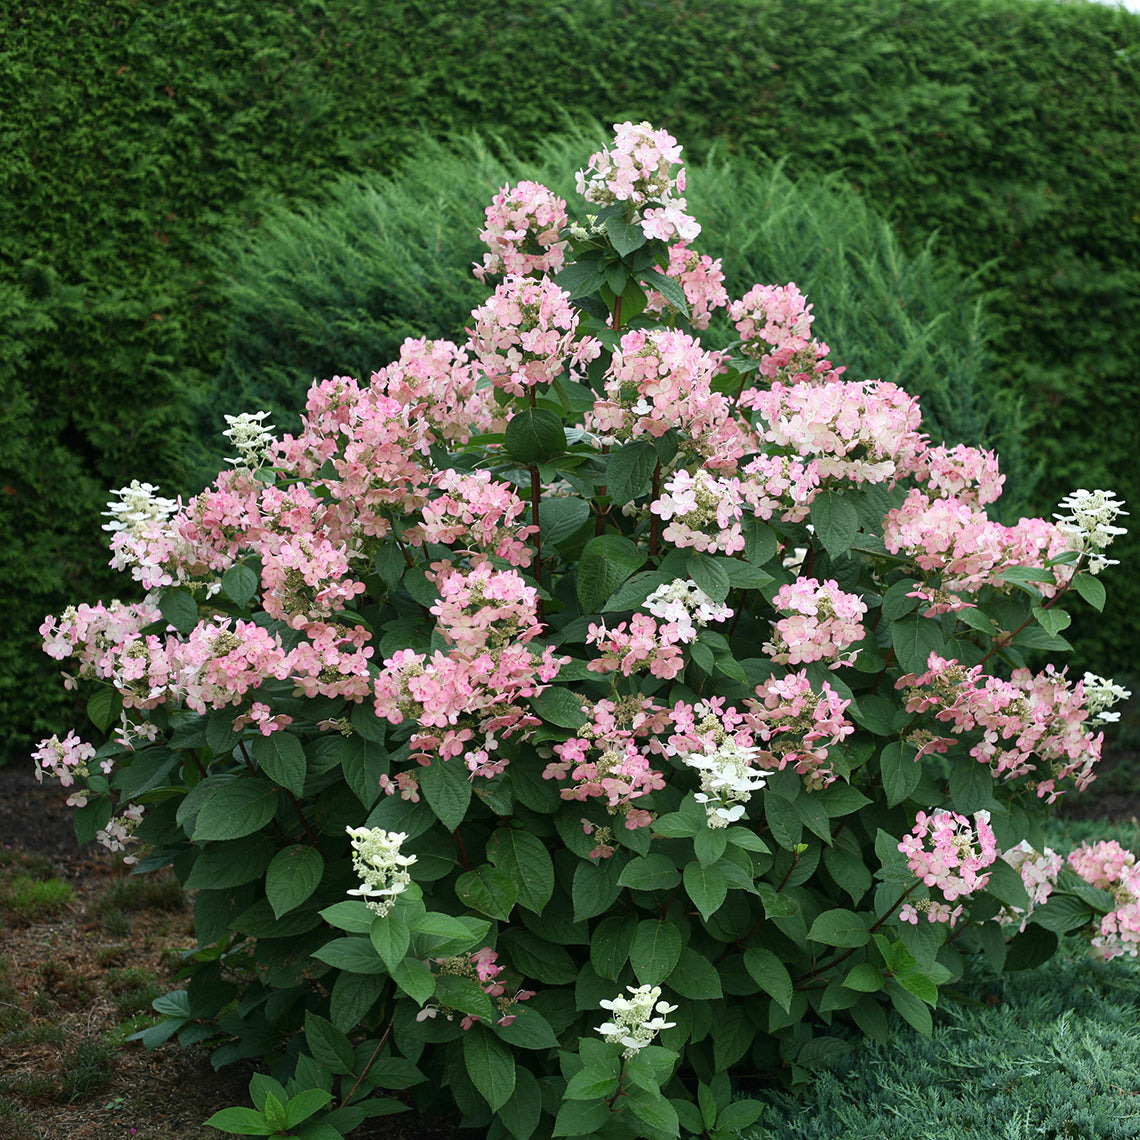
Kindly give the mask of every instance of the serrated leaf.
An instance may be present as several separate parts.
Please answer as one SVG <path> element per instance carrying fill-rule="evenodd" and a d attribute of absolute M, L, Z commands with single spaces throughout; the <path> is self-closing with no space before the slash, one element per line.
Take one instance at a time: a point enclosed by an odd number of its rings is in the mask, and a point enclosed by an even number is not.
<path fill-rule="evenodd" d="M 810 510 L 810 519 L 817 536 L 832 559 L 838 558 L 849 550 L 859 529 L 859 515 L 854 503 L 840 492 L 822 490 L 813 501 Z"/>
<path fill-rule="evenodd" d="M 492 835 L 487 848 L 487 857 L 497 867 L 511 877 L 517 889 L 518 904 L 540 915 L 552 896 L 554 886 L 554 867 L 549 851 L 541 840 L 527 832 L 509 828 L 501 828 Z"/>
<path fill-rule="evenodd" d="M 510 875 L 496 867 L 484 866 L 461 874 L 455 882 L 455 894 L 466 906 L 496 919 L 507 920 L 518 899 L 519 887 Z"/>
<path fill-rule="evenodd" d="M 1099 578 L 1093 576 L 1089 573 L 1081 572 L 1073 578 L 1072 585 L 1078 594 L 1099 612 L 1103 611 L 1106 598 L 1106 591 Z"/>
<path fill-rule="evenodd" d="M 298 797 L 304 794 L 307 763 L 303 747 L 299 739 L 288 732 L 281 731 L 255 739 L 250 747 L 251 754 L 265 776 Z"/>
<path fill-rule="evenodd" d="M 158 607 L 163 618 L 180 633 L 188 634 L 195 628 L 199 619 L 199 610 L 197 602 L 188 589 L 179 587 L 166 590 L 161 595 L 158 602 Z"/>
<path fill-rule="evenodd" d="M 106 733 L 109 729 L 119 718 L 122 708 L 122 698 L 118 691 L 109 686 L 100 686 L 87 701 L 86 710 L 88 717 L 99 731 Z"/>
<path fill-rule="evenodd" d="M 919 583 L 912 579 L 904 579 L 894 583 L 885 591 L 882 602 L 881 615 L 882 620 L 889 622 L 895 621 L 911 613 L 918 607 L 919 599 L 907 595 L 918 588 Z"/>
<path fill-rule="evenodd" d="M 606 466 L 606 490 L 615 506 L 623 506 L 636 498 L 650 492 L 653 473 L 659 460 L 652 441 L 646 440 L 637 440 L 616 448 L 609 455 Z"/>
<path fill-rule="evenodd" d="M 523 465 L 543 463 L 563 454 L 566 448 L 566 438 L 561 418 L 547 408 L 527 407 L 515 413 L 507 424 L 504 441 L 504 445 L 511 458 Z"/>
<path fill-rule="evenodd" d="M 884 746 L 880 755 L 880 764 L 882 783 L 889 807 L 893 807 L 905 801 L 917 787 L 921 779 L 922 765 L 915 760 L 918 751 L 913 745 L 892 741 Z"/>
<path fill-rule="evenodd" d="M 615 251 L 624 258 L 646 244 L 648 240 L 640 224 L 626 222 L 624 218 L 617 214 L 613 214 L 606 218 L 604 224 L 606 232 Z"/>
<path fill-rule="evenodd" d="M 340 970 L 358 974 L 383 974 L 387 968 L 369 938 L 360 936 L 348 936 L 331 940 L 313 952 L 312 956 Z"/>
<path fill-rule="evenodd" d="M 550 497 L 540 501 L 539 516 L 540 536 L 544 546 L 558 543 L 576 533 L 587 521 L 590 514 L 589 504 L 584 499 L 568 497 Z"/>
<path fill-rule="evenodd" d="M 305 1015 L 305 1037 L 312 1055 L 319 1063 L 327 1067 L 334 1073 L 349 1073 L 353 1071 L 354 1051 L 347 1037 L 327 1020 L 309 1011 Z"/>
<path fill-rule="evenodd" d="M 647 891 L 670 889 L 680 882 L 681 876 L 672 860 L 660 853 L 631 859 L 622 872 L 619 879 L 620 885 Z"/>
<path fill-rule="evenodd" d="M 581 696 L 559 685 L 553 685 L 528 700 L 532 711 L 545 722 L 563 728 L 576 730 L 588 721 L 589 717 L 583 709 Z"/>
<path fill-rule="evenodd" d="M 812 924 L 808 934 L 810 940 L 834 947 L 851 948 L 865 945 L 870 939 L 870 935 L 865 924 L 858 914 L 842 908 L 836 908 L 824 912 L 818 916 Z"/>
<path fill-rule="evenodd" d="M 891 641 L 900 667 L 908 673 L 922 674 L 927 671 L 930 653 L 945 654 L 945 646 L 938 622 L 915 614 L 910 614 L 893 622 L 890 628 Z"/>
<path fill-rule="evenodd" d="M 463 1053 L 466 1072 L 493 1112 L 497 1112 L 514 1092 L 516 1080 L 515 1062 L 510 1050 L 482 1025 L 476 1023 L 463 1036 Z"/>
<path fill-rule="evenodd" d="M 272 860 L 266 873 L 266 896 L 277 918 L 299 906 L 310 897 L 319 885 L 324 869 L 324 861 L 319 851 L 314 848 L 302 845 L 293 845 L 278 852 Z"/>
<path fill-rule="evenodd" d="M 218 788 L 203 804 L 196 817 L 193 838 L 195 842 L 241 838 L 261 830 L 276 814 L 279 790 L 265 779 L 241 777 Z"/>
<path fill-rule="evenodd" d="M 766 948 L 749 948 L 744 954 L 743 959 L 745 967 L 752 978 L 764 991 L 786 1011 L 790 1010 L 793 993 L 793 983 L 789 972 L 784 962 L 777 957 L 774 952 Z"/>
<path fill-rule="evenodd" d="M 404 922 L 392 914 L 385 916 L 376 916 L 370 929 L 369 936 L 372 945 L 384 963 L 389 973 L 395 971 L 403 961 L 409 949 L 411 937 L 410 930 Z"/>
<path fill-rule="evenodd" d="M 387 984 L 383 976 L 376 974 L 363 974 L 341 971 L 333 984 L 330 996 L 330 1019 L 335 1028 L 347 1034 L 358 1025 L 382 994 Z"/>
<path fill-rule="evenodd" d="M 701 552 L 696 552 L 687 558 L 686 567 L 689 576 L 703 592 L 715 602 L 721 603 L 727 598 L 731 585 L 728 575 L 722 564 L 722 560 Z"/>
<path fill-rule="evenodd" d="M 690 862 L 685 865 L 683 875 L 684 889 L 706 922 L 723 904 L 727 896 L 728 884 L 724 874 L 716 865 L 707 865 L 701 862 Z"/>
<path fill-rule="evenodd" d="M 576 592 L 584 614 L 597 612 L 614 591 L 635 571 L 644 564 L 648 555 L 628 539 L 619 535 L 605 534 L 592 538 L 583 549 L 579 564 Z"/>
<path fill-rule="evenodd" d="M 639 983 L 643 985 L 656 985 L 662 983 L 678 964 L 682 948 L 682 937 L 676 926 L 671 923 L 647 918 L 638 924 L 630 950 L 629 959 Z"/>
<path fill-rule="evenodd" d="M 682 951 L 677 965 L 666 980 L 665 987 L 691 1000 L 703 1001 L 723 997 L 720 975 L 715 966 L 704 956 L 688 947 L 684 947 Z"/>
<path fill-rule="evenodd" d="M 466 767 L 456 758 L 447 760 L 437 757 L 429 766 L 417 768 L 421 792 L 435 815 L 447 830 L 452 831 L 464 820 L 472 793 L 472 787 Z"/>
<path fill-rule="evenodd" d="M 250 567 L 240 563 L 232 566 L 223 574 L 221 581 L 222 590 L 236 605 L 244 607 L 250 602 L 257 592 L 260 582 L 258 574 Z"/>
<path fill-rule="evenodd" d="M 251 1108 L 236 1106 L 217 1111 L 203 1123 L 221 1131 L 243 1135 L 270 1136 L 279 1130 L 267 1123 L 263 1114 Z"/>
<path fill-rule="evenodd" d="M 635 914 L 609 916 L 599 925 L 590 942 L 590 960 L 594 970 L 600 977 L 616 980 L 628 959 L 639 924 Z"/>

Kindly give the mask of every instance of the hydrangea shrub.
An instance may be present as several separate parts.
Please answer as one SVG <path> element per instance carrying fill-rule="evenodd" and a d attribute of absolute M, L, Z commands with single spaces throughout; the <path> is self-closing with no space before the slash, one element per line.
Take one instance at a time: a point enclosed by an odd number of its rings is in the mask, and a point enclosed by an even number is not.
<path fill-rule="evenodd" d="M 210 1122 L 231 1132 L 325 1140 L 408 1104 L 457 1110 L 498 1137 L 723 1135 L 757 1120 L 759 1103 L 732 1100 L 732 1073 L 806 1079 L 848 1047 L 839 1022 L 884 1040 L 895 1016 L 926 1032 L 940 993 L 981 955 L 1000 970 L 1046 961 L 1064 932 L 1086 929 L 1094 955 L 1137 954 L 1140 880 L 1132 854 L 1103 843 L 1062 856 L 1042 846 L 1045 807 L 1090 783 L 1119 686 L 1036 662 L 1063 649 L 1068 604 L 1104 604 L 1100 573 L 1123 506 L 1107 492 L 1075 491 L 1052 520 L 991 521 L 1003 482 L 995 455 L 926 438 L 917 401 L 895 384 L 847 378 L 812 330 L 811 307 L 794 285 L 758 286 L 731 301 L 718 263 L 696 251 L 676 140 L 646 124 L 625 123 L 577 177 L 586 210 L 573 222 L 566 203 L 535 182 L 504 187 L 488 209 L 481 280 L 499 282 L 472 315 L 467 343 L 413 341 L 366 383 L 334 376 L 309 390 L 301 435 L 276 438 L 263 413 L 228 416 L 229 469 L 185 505 L 135 482 L 109 510 L 113 564 L 147 588 L 143 604 L 80 605 L 44 622 L 45 649 L 93 688 L 88 712 L 112 740 L 97 749 L 72 733 L 40 744 L 36 769 L 72 788 L 80 839 L 98 838 L 146 871 L 169 865 L 195 897 L 197 944 L 145 1041 L 211 1042 L 215 1064 L 260 1057 L 269 1071 L 250 1082 L 253 1107 L 225 1109 Z M 740 339 L 721 347 L 700 340 L 711 311 L 728 307 Z"/>

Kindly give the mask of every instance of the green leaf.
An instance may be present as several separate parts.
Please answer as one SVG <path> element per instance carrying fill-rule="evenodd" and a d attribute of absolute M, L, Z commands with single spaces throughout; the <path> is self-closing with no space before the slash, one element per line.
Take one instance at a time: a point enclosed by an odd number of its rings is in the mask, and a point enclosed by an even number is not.
<path fill-rule="evenodd" d="M 750 948 L 744 952 L 743 960 L 745 967 L 750 975 L 763 990 L 786 1011 L 789 1011 L 793 994 L 793 983 L 786 965 L 768 948 Z"/>
<path fill-rule="evenodd" d="M 527 1140 L 534 1132 L 541 1118 L 541 1093 L 537 1080 L 527 1068 L 517 1068 L 515 1088 L 511 1096 L 498 1111 L 498 1118 L 506 1128 L 507 1132 L 516 1140 Z"/>
<path fill-rule="evenodd" d="M 340 743 L 340 760 L 345 779 L 365 810 L 370 810 L 381 794 L 379 776 L 388 772 L 388 754 L 383 745 L 365 739 L 362 735 L 355 734 Z"/>
<path fill-rule="evenodd" d="M 467 906 L 494 919 L 507 920 L 518 899 L 519 887 L 509 874 L 495 867 L 485 865 L 459 876 L 455 883 L 455 891 L 458 898 Z"/>
<path fill-rule="evenodd" d="M 1044 904 L 1033 909 L 1032 922 L 1050 931 L 1061 934 L 1076 930 L 1088 925 L 1094 919 L 1094 913 L 1086 903 L 1072 895 L 1054 892 Z"/>
<path fill-rule="evenodd" d="M 629 959 L 639 983 L 643 985 L 656 985 L 661 983 L 672 973 L 680 958 L 682 947 L 682 937 L 677 927 L 670 922 L 647 918 L 638 924 L 630 950 Z"/>
<path fill-rule="evenodd" d="M 603 612 L 630 610 L 641 606 L 652 592 L 661 586 L 671 584 L 675 577 L 672 573 L 655 570 L 639 572 L 631 577 L 609 597 L 603 608 Z"/>
<path fill-rule="evenodd" d="M 926 1003 L 906 990 L 895 984 L 888 984 L 888 990 L 891 1002 L 896 1010 L 912 1027 L 925 1036 L 931 1036 L 933 1025 L 930 1009 Z"/>
<path fill-rule="evenodd" d="M 589 505 L 584 499 L 568 497 L 550 497 L 540 501 L 539 514 L 540 534 L 543 546 L 556 544 L 576 533 L 588 520 L 590 513 Z"/>
<path fill-rule="evenodd" d="M 257 834 L 239 839 L 208 844 L 197 858 L 184 884 L 186 889 L 220 889 L 239 885 L 256 880 L 264 873 L 275 853 L 273 845 L 267 837 Z"/>
<path fill-rule="evenodd" d="M 918 786 L 922 775 L 922 765 L 914 760 L 918 750 L 912 745 L 893 741 L 884 746 L 880 756 L 882 783 L 889 807 L 893 807 L 907 800 Z"/>
<path fill-rule="evenodd" d="M 824 489 L 818 494 L 811 504 L 810 519 L 817 535 L 831 559 L 837 558 L 849 551 L 859 528 L 859 515 L 854 503 L 841 492 Z"/>
<path fill-rule="evenodd" d="M 727 598 L 731 585 L 728 575 L 722 564 L 721 560 L 700 551 L 690 555 L 686 562 L 686 572 L 699 588 L 715 602 L 721 603 Z"/>
<path fill-rule="evenodd" d="M 911 613 L 918 607 L 919 598 L 906 596 L 918 588 L 919 584 L 915 579 L 903 579 L 892 584 L 884 593 L 881 611 L 881 617 L 883 621 L 892 622 Z"/>
<path fill-rule="evenodd" d="M 326 1106 L 332 1098 L 332 1093 L 316 1088 L 311 1088 L 304 1090 L 289 1100 L 285 1107 L 286 1122 L 285 1127 L 290 1129 L 295 1127 Z"/>
<path fill-rule="evenodd" d="M 321 917 L 335 928 L 358 934 L 367 934 L 376 915 L 367 908 L 363 901 L 345 900 L 320 910 Z"/>
<path fill-rule="evenodd" d="M 581 696 L 559 685 L 553 685 L 529 699 L 531 710 L 545 722 L 563 728 L 576 730 L 590 719 L 583 710 Z"/>
<path fill-rule="evenodd" d="M 188 589 L 180 587 L 164 590 L 159 599 L 158 606 L 163 618 L 180 633 L 188 634 L 195 628 L 199 619 L 198 604 Z"/>
<path fill-rule="evenodd" d="M 774 530 L 766 523 L 754 516 L 745 514 L 741 523 L 743 535 L 745 539 L 745 555 L 749 563 L 757 567 L 765 565 L 776 555 L 779 545 L 779 539 Z"/>
<path fill-rule="evenodd" d="M 637 915 L 632 914 L 609 916 L 598 926 L 590 943 L 590 960 L 594 970 L 600 977 L 616 980 L 629 957 L 638 925 Z"/>
<path fill-rule="evenodd" d="M 510 457 L 522 465 L 530 465 L 546 462 L 564 453 L 566 448 L 565 431 L 560 417 L 546 408 L 527 407 L 515 413 L 507 424 L 504 445 Z"/>
<path fill-rule="evenodd" d="M 258 574 L 251 567 L 238 563 L 226 570 L 221 579 L 221 586 L 224 593 L 238 606 L 245 607 L 252 599 L 257 592 L 260 582 Z"/>
<path fill-rule="evenodd" d="M 410 946 L 411 935 L 408 927 L 403 921 L 390 914 L 386 916 L 378 916 L 374 919 L 369 934 L 370 941 L 384 963 L 390 974 L 396 971 L 403 961 Z"/>
<path fill-rule="evenodd" d="M 1086 572 L 1080 572 L 1073 578 L 1072 585 L 1076 592 L 1096 610 L 1102 613 L 1106 598 L 1105 588 L 1099 579 Z"/>
<path fill-rule="evenodd" d="M 375 572 L 379 575 L 389 590 L 394 590 L 400 585 L 404 572 L 407 567 L 407 561 L 403 553 L 395 541 L 388 541 L 378 550 L 373 563 Z"/>
<path fill-rule="evenodd" d="M 221 1131 L 243 1135 L 270 1136 L 279 1130 L 268 1125 L 262 1113 L 247 1107 L 230 1107 L 216 1112 L 203 1123 Z"/>
<path fill-rule="evenodd" d="M 300 739 L 287 732 L 279 731 L 268 736 L 255 739 L 250 748 L 251 755 L 268 778 L 298 797 L 303 796 L 306 776 L 306 759 Z"/>
<path fill-rule="evenodd" d="M 606 218 L 604 224 L 606 232 L 615 251 L 623 258 L 634 252 L 646 244 L 648 240 L 640 224 L 627 222 L 620 214 L 613 214 Z"/>
<path fill-rule="evenodd" d="M 106 733 L 114 723 L 118 721 L 122 708 L 122 698 L 117 690 L 109 686 L 99 686 L 86 703 L 86 711 L 89 719 L 100 732 Z"/>
<path fill-rule="evenodd" d="M 335 1073 L 349 1073 L 353 1072 L 354 1050 L 347 1037 L 329 1021 L 309 1011 L 305 1015 L 304 1028 L 306 1041 L 314 1059 Z"/>
<path fill-rule="evenodd" d="M 487 848 L 487 857 L 497 867 L 511 878 L 517 889 L 518 904 L 540 915 L 552 896 L 554 886 L 554 866 L 549 852 L 542 841 L 530 833 L 510 828 L 500 828 L 492 835 Z"/>
<path fill-rule="evenodd" d="M 357 936 L 349 936 L 335 939 L 326 943 L 314 952 L 312 956 L 340 970 L 356 974 L 383 974 L 387 968 L 369 938 Z"/>
<path fill-rule="evenodd" d="M 852 968 L 844 979 L 842 984 L 847 988 L 861 992 L 870 993 L 876 992 L 882 989 L 885 983 L 884 975 L 875 967 L 869 963 L 863 962 Z"/>
<path fill-rule="evenodd" d="M 591 539 L 582 550 L 575 589 L 584 614 L 597 612 L 615 590 L 646 561 L 647 554 L 628 539 L 620 535 L 604 534 Z"/>
<path fill-rule="evenodd" d="M 335 1028 L 346 1033 L 354 1029 L 378 1000 L 387 984 L 383 976 L 375 974 L 363 974 L 341 971 L 333 984 L 330 996 L 330 1019 Z"/>
<path fill-rule="evenodd" d="M 611 1115 L 611 1107 L 603 1100 L 578 1101 L 564 1100 L 559 1108 L 552 1135 L 556 1137 L 589 1137 L 595 1135 L 609 1122 Z"/>
<path fill-rule="evenodd" d="M 685 890 L 705 921 L 721 907 L 727 897 L 728 885 L 723 872 L 715 865 L 708 865 L 701 862 L 689 862 L 684 867 L 683 878 Z"/>
<path fill-rule="evenodd" d="M 427 962 L 407 956 L 390 975 L 397 986 L 422 1006 L 435 993 L 436 981 Z"/>
<path fill-rule="evenodd" d="M 476 1023 L 462 1037 L 464 1062 L 468 1075 L 493 1112 L 497 1112 L 513 1094 L 516 1083 L 515 1061 L 509 1049 L 484 1026 Z"/>
<path fill-rule="evenodd" d="M 664 983 L 666 987 L 691 1000 L 702 1001 L 723 997 L 720 975 L 715 966 L 703 955 L 686 946 L 682 951 L 677 965 Z"/>
<path fill-rule="evenodd" d="M 653 472 L 658 464 L 656 449 L 650 440 L 637 440 L 616 448 L 609 455 L 606 466 L 606 490 L 615 506 L 623 506 L 651 490 Z"/>
<path fill-rule="evenodd" d="M 655 1094 L 643 1089 L 637 1089 L 628 1091 L 625 1102 L 631 1112 L 650 1127 L 665 1135 L 674 1137 L 679 1135 L 679 1123 L 676 1111 L 666 1098 L 659 1093 Z"/>
<path fill-rule="evenodd" d="M 586 920 L 607 910 L 621 891 L 620 877 L 625 865 L 620 854 L 596 861 L 580 860 L 575 870 L 572 886 L 573 916 L 575 922 Z"/>
<path fill-rule="evenodd" d="M 515 1019 L 507 1026 L 495 1026 L 495 1033 L 506 1043 L 522 1048 L 533 1050 L 542 1050 L 558 1047 L 558 1040 L 550 1024 L 538 1010 L 528 1005 L 516 1004 L 511 1011 Z"/>
<path fill-rule="evenodd" d="M 417 768 L 421 792 L 433 812 L 447 830 L 454 831 L 464 819 L 472 794 L 472 787 L 467 769 L 457 758 L 446 760 L 437 757 L 429 766 Z"/>
<path fill-rule="evenodd" d="M 1059 940 L 1056 932 L 1047 929 L 1031 921 L 1024 932 L 1018 934 L 1008 943 L 1005 967 L 1005 971 L 1015 971 L 1034 968 L 1048 961 L 1056 952 Z"/>
<path fill-rule="evenodd" d="M 258 778 L 241 777 L 219 788 L 205 801 L 197 815 L 193 836 L 195 842 L 241 838 L 259 831 L 271 821 L 276 813 L 278 800 L 278 789 L 266 780 Z"/>
<path fill-rule="evenodd" d="M 1047 609 L 1035 605 L 1032 609 L 1033 616 L 1044 630 L 1052 637 L 1057 635 L 1071 624 L 1071 616 L 1063 610 L 1055 608 Z"/>
<path fill-rule="evenodd" d="M 688 315 L 688 304 L 683 287 L 680 283 L 657 270 L 651 268 L 642 271 L 639 275 L 639 279 L 644 283 L 661 294 L 668 304 L 684 315 Z"/>
<path fill-rule="evenodd" d="M 311 847 L 300 845 L 293 845 L 278 852 L 269 865 L 266 875 L 266 894 L 275 916 L 279 917 L 299 906 L 310 897 L 319 885 L 324 869 L 324 861 L 319 851 Z"/>
<path fill-rule="evenodd" d="M 835 908 L 820 914 L 812 924 L 808 934 L 810 940 L 834 947 L 852 948 L 862 946 L 870 941 L 870 935 L 865 924 L 858 914 L 842 908 Z"/>
<path fill-rule="evenodd" d="M 570 1078 L 563 1096 L 567 1100 L 591 1100 L 609 1097 L 617 1091 L 619 1082 L 616 1073 L 587 1066 Z"/>
<path fill-rule="evenodd" d="M 598 261 L 594 259 L 583 259 L 569 263 L 554 278 L 555 283 L 561 288 L 567 291 L 572 299 L 584 297 L 596 292 L 605 282 L 604 273 L 600 270 Z"/>
<path fill-rule="evenodd" d="M 891 639 L 900 667 L 908 673 L 922 674 L 927 670 L 929 657 L 932 652 L 945 655 L 945 646 L 938 621 L 925 618 L 916 614 L 910 614 L 892 623 L 890 630 Z"/>
<path fill-rule="evenodd" d="M 634 857 L 620 874 L 619 883 L 623 886 L 649 891 L 672 888 L 681 881 L 681 876 L 671 859 L 662 854 Z"/>

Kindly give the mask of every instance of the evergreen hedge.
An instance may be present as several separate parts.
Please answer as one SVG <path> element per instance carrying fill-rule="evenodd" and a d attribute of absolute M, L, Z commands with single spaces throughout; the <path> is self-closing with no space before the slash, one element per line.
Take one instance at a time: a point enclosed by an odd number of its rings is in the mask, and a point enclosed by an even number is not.
<path fill-rule="evenodd" d="M 669 128 L 698 160 L 715 140 L 785 158 L 794 179 L 841 169 L 893 223 L 913 256 L 934 230 L 985 288 L 1001 288 L 993 386 L 1026 395 L 1049 469 L 1036 512 L 1077 483 L 1112 487 L 1136 506 L 1140 495 L 1135 467 L 1140 239 L 1134 208 L 1140 193 L 1140 19 L 1103 5 L 1001 0 L 590 0 L 567 6 L 544 0 L 299 0 L 286 8 L 235 0 L 183 6 L 173 1 L 91 0 L 59 5 L 16 1 L 0 12 L 0 315 L 4 338 L 0 379 L 6 441 L 0 461 L 0 534 L 6 542 L 0 587 L 18 615 L 0 648 L 0 713 L 11 727 L 13 755 L 62 715 L 46 692 L 35 630 L 40 612 L 109 588 L 96 535 L 107 488 L 141 476 L 169 493 L 188 491 L 185 443 L 193 431 L 186 393 L 199 392 L 220 367 L 227 326 L 205 247 L 257 223 L 272 203 L 310 202 L 336 176 L 393 171 L 423 137 L 495 125 L 526 155 L 553 126 L 593 119 L 645 118 Z M 1128 667 L 1138 619 L 1123 597 L 1077 642 L 1083 658 L 1108 670 Z M 1140 540 L 1130 535 L 1119 557 L 1137 557 Z"/>

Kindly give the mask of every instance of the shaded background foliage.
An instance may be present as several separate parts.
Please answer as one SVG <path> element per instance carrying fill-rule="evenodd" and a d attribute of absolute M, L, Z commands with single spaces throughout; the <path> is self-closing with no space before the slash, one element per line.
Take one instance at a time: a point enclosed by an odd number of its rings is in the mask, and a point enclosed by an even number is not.
<path fill-rule="evenodd" d="M 337 179 L 390 177 L 432 138 L 490 128 L 506 134 L 519 161 L 534 159 L 552 126 L 642 117 L 671 130 L 698 162 L 719 153 L 784 160 L 784 172 L 804 193 L 837 172 L 891 223 L 902 253 L 918 266 L 931 237 L 973 277 L 946 332 L 970 326 L 979 292 L 988 296 L 989 353 L 977 362 L 996 402 L 938 406 L 938 422 L 972 417 L 997 439 L 1007 397 L 1021 399 L 1045 474 L 1027 502 L 1039 514 L 1075 485 L 1110 487 L 1139 505 L 1140 394 L 1134 372 L 1140 346 L 1140 17 L 1100 5 L 1004 0 L 553 0 L 301 0 L 286 7 L 222 0 L 186 6 L 167 0 L 85 0 L 69 5 L 10 3 L 0 15 L 0 287 L 0 439 L 0 587 L 15 616 L 0 647 L 0 714 L 11 727 L 7 754 L 25 755 L 30 738 L 63 724 L 66 700 L 36 645 L 40 614 L 110 592 L 99 528 L 108 488 L 145 478 L 169 494 L 197 491 L 202 448 L 217 453 L 217 427 L 200 424 L 197 410 L 229 366 L 235 329 L 227 278 L 243 279 L 242 235 L 289 210 L 315 219 L 318 202 L 335 202 Z M 422 277 L 399 283 L 408 307 L 387 306 L 381 273 L 343 322 L 367 325 L 375 308 L 388 338 L 429 321 L 436 271 L 458 292 L 465 262 L 444 263 L 463 238 L 438 227 Z M 1104 619 L 1074 623 L 1078 668 L 1127 672 L 1140 628 L 1124 588 L 1114 589 Z M 818 329 L 842 361 L 846 345 L 820 295 Z M 347 330 L 326 322 L 327 358 L 337 360 Z M 1140 539 L 1130 534 L 1117 555 L 1125 564 L 1140 553 Z M 265 359 L 284 358 L 286 347 L 265 339 Z M 1027 492 L 1032 471 L 1008 456 Z M 339 295 L 326 284 L 315 308 Z"/>

